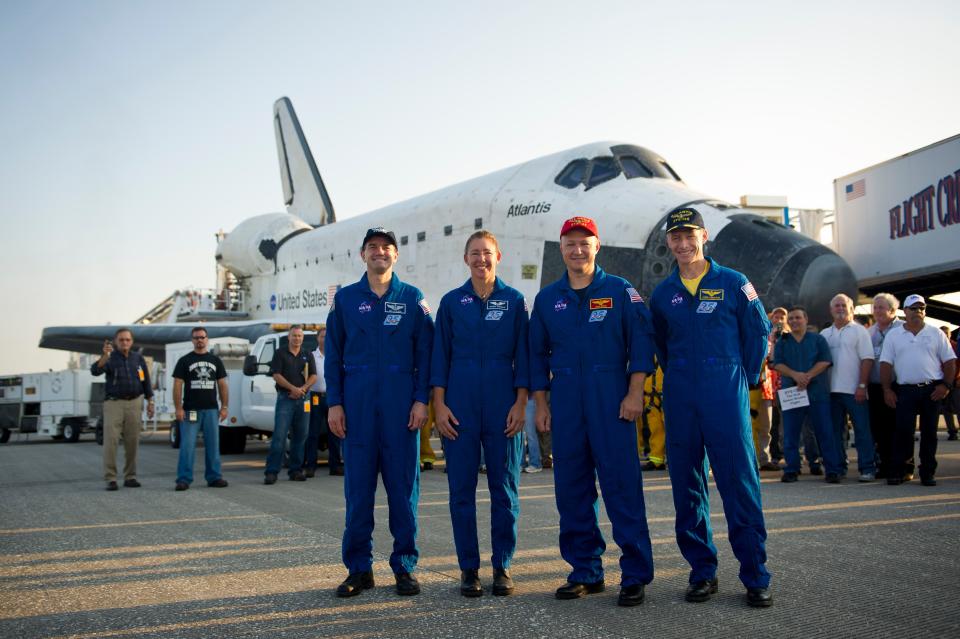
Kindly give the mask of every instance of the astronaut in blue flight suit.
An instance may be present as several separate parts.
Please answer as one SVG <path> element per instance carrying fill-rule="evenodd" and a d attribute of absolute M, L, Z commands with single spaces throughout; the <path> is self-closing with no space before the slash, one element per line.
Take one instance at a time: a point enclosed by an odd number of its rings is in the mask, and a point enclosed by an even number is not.
<path fill-rule="evenodd" d="M 416 512 L 419 495 L 419 430 L 427 418 L 429 367 L 434 325 L 420 289 L 401 282 L 392 270 L 398 256 L 395 235 L 379 226 L 367 231 L 360 254 L 366 265 L 366 274 L 356 283 L 338 290 L 328 316 L 324 372 L 327 386 L 328 424 L 333 435 L 344 439 L 346 522 L 342 546 L 342 559 L 350 574 L 337 590 L 337 596 L 351 597 L 373 586 L 372 560 L 375 492 L 379 473 L 383 479 L 389 506 L 389 527 L 394 540 L 390 561 L 399 595 L 415 595 L 421 591 L 417 579 L 412 575 L 418 561 Z"/>
<path fill-rule="evenodd" d="M 472 234 L 466 242 L 464 260 L 470 269 L 470 279 L 443 297 L 438 308 L 430 378 L 433 391 L 437 427 L 444 441 L 454 538 L 461 574 L 460 594 L 472 598 L 483 594 L 478 572 L 480 559 L 477 531 L 476 492 L 482 445 L 491 500 L 491 535 L 494 595 L 510 595 L 514 590 L 509 568 L 517 544 L 518 492 L 522 441 L 518 434 L 524 426 L 529 383 L 528 316 L 523 295 L 496 276 L 496 267 L 502 256 L 495 236 L 482 229 Z"/>
<path fill-rule="evenodd" d="M 573 567 L 566 583 L 555 592 L 558 599 L 574 599 L 604 590 L 604 576 L 601 556 L 606 546 L 598 524 L 596 477 L 599 481 L 614 537 L 622 552 L 619 606 L 634 606 L 643 603 L 645 585 L 653 579 L 652 549 L 645 513 L 640 463 L 637 448 L 635 420 L 643 411 L 644 375 L 654 371 L 651 319 L 640 295 L 622 278 L 606 274 L 595 262 L 600 243 L 596 222 L 583 216 L 566 220 L 561 231 L 560 250 L 567 269 L 563 278 L 539 291 L 530 322 L 530 378 L 536 404 L 535 421 L 540 432 L 553 431 L 555 489 L 560 521 L 559 545 L 562 557 Z M 548 389 L 552 392 L 549 407 L 545 396 Z"/>
<path fill-rule="evenodd" d="M 770 324 L 755 290 L 745 276 L 705 258 L 703 249 L 708 237 L 702 215 L 695 208 L 687 207 L 669 213 L 667 224 L 667 244 L 677 260 L 677 268 L 652 292 L 651 305 L 659 360 L 664 370 L 663 399 L 669 469 L 676 512 L 676 531 L 679 549 L 692 568 L 685 600 L 693 602 L 707 601 L 717 590 L 717 552 L 712 540 L 707 482 L 709 462 L 723 502 L 732 548 L 740 563 L 740 578 L 747 589 L 747 604 L 756 607 L 771 606 L 765 546 L 766 537 L 755 451 L 752 439 L 748 384 L 757 384 L 767 347 Z"/>

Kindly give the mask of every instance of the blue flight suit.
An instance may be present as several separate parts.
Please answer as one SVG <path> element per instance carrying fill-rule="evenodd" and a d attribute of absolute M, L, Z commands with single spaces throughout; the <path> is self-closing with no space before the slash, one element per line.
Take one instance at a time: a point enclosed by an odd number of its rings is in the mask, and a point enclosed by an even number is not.
<path fill-rule="evenodd" d="M 504 433 L 509 411 L 516 401 L 516 388 L 529 388 L 528 316 L 523 295 L 497 277 L 491 294 L 485 302 L 475 295 L 470 279 L 461 287 L 448 292 L 441 300 L 437 313 L 430 382 L 431 386 L 445 388 L 445 402 L 459 422 L 457 440 L 444 440 L 454 539 L 461 570 L 478 569 L 480 562 L 476 515 L 476 492 L 482 445 L 491 500 L 491 561 L 494 568 L 508 569 L 516 547 L 519 506 L 518 490 L 522 436 L 507 437 Z"/>
<path fill-rule="evenodd" d="M 658 355 L 664 370 L 663 399 L 666 427 L 668 468 L 673 488 L 678 546 L 691 567 L 690 583 L 713 579 L 717 569 L 717 552 L 712 540 L 707 482 L 708 476 L 706 450 L 723 503 L 731 544 L 740 564 L 740 579 L 747 588 L 766 588 L 769 584 L 765 548 L 766 532 L 761 504 L 759 477 L 750 421 L 748 384 L 758 384 L 771 324 L 750 282 L 741 273 L 722 267 L 708 258 L 710 267 L 700 283 L 696 296 L 691 296 L 680 280 L 678 268 L 654 289 L 651 300 Z"/>
<path fill-rule="evenodd" d="M 559 545 L 562 557 L 573 567 L 567 581 L 578 583 L 598 583 L 604 576 L 601 556 L 607 546 L 598 525 L 597 476 L 612 525 L 614 539 L 621 549 L 621 586 L 647 584 L 653 580 L 652 548 L 646 519 L 635 422 L 619 419 L 619 407 L 628 390 L 630 374 L 637 372 L 654 372 L 651 319 L 641 298 L 625 279 L 607 274 L 598 266 L 582 300 L 570 286 L 568 275 L 538 292 L 530 322 L 530 374 L 532 391 L 550 390 L 556 501 L 560 517 Z"/>
<path fill-rule="evenodd" d="M 394 274 L 387 292 L 380 298 L 372 291 L 365 273 L 360 281 L 338 290 L 327 319 L 324 368 L 328 406 L 342 405 L 345 411 L 347 432 L 343 444 L 345 475 L 346 524 L 342 545 L 343 562 L 350 573 L 369 571 L 372 565 L 372 533 L 374 526 L 374 504 L 378 473 L 382 475 L 389 506 L 389 526 L 395 542 L 389 563 L 394 572 L 411 572 L 415 569 L 419 553 L 416 545 L 417 523 L 416 511 L 419 497 L 419 431 L 407 429 L 410 410 L 415 400 L 427 404 L 430 357 L 434 328 L 429 309 L 420 290 L 403 282 Z"/>

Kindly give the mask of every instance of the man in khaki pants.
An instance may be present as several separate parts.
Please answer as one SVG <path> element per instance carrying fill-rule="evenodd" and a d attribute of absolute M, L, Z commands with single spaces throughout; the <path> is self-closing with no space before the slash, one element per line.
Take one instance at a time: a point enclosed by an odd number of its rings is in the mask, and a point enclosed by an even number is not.
<path fill-rule="evenodd" d="M 116 350 L 111 342 L 105 341 L 101 358 L 91 366 L 91 373 L 95 376 L 106 374 L 106 398 L 103 409 L 104 426 L 103 449 L 104 475 L 108 491 L 118 490 L 116 462 L 116 453 L 120 438 L 123 438 L 125 451 L 124 486 L 133 488 L 142 486 L 136 479 L 136 463 L 140 432 L 142 427 L 142 413 L 143 397 L 147 398 L 147 413 L 152 419 L 154 412 L 153 395 L 146 363 L 140 352 L 132 352 L 133 334 L 129 329 L 121 328 L 115 334 Z"/>

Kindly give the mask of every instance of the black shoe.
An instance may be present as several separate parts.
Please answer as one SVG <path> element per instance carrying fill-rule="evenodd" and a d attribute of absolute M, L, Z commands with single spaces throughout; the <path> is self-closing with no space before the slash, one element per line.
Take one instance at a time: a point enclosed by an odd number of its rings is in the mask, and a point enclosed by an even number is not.
<path fill-rule="evenodd" d="M 747 604 L 752 607 L 768 607 L 772 606 L 773 602 L 772 596 L 767 588 L 747 588 Z"/>
<path fill-rule="evenodd" d="M 828 473 L 825 478 L 825 482 L 833 484 L 837 484 L 841 483 L 841 478 L 839 474 L 833 473 Z"/>
<path fill-rule="evenodd" d="M 306 481 L 306 477 L 302 471 L 295 471 L 289 475 L 289 480 L 292 481 L 300 481 L 298 482 Z"/>
<path fill-rule="evenodd" d="M 466 597 L 478 597 L 483 594 L 483 590 L 477 569 L 461 570 L 460 594 Z M 399 589 L 399 581 L 398 586 Z"/>
<path fill-rule="evenodd" d="M 797 473 L 791 472 L 785 472 L 781 478 L 781 482 L 786 483 L 793 483 L 798 481 L 798 477 Z"/>
<path fill-rule="evenodd" d="M 815 465 L 810 467 L 810 474 L 814 476 L 820 476 L 824 475 L 822 467 L 818 465 Z"/>
<path fill-rule="evenodd" d="M 426 461 L 422 463 L 421 468 L 422 471 L 429 471 L 433 470 L 433 462 Z"/>
<path fill-rule="evenodd" d="M 116 481 L 109 481 L 106 485 L 106 490 L 109 491 L 117 491 L 118 489 L 118 485 Z"/>
<path fill-rule="evenodd" d="M 887 485 L 900 485 L 903 483 L 903 479 L 899 477 L 889 477 L 886 481 Z"/>
<path fill-rule="evenodd" d="M 275 484 L 277 480 L 277 475 L 272 473 L 267 473 L 264 478 L 264 484 L 269 485 Z"/>
<path fill-rule="evenodd" d="M 341 598 L 350 597 L 358 595 L 364 590 L 370 589 L 374 587 L 374 579 L 372 570 L 364 572 L 350 573 L 344 581 L 340 584 L 336 590 L 336 595 Z"/>
<path fill-rule="evenodd" d="M 666 469 L 666 464 L 658 464 L 652 461 L 648 461 L 640 468 L 644 471 L 661 471 Z"/>
<path fill-rule="evenodd" d="M 307 478 L 314 478 L 316 472 L 314 468 L 309 468 L 311 469 L 305 469 L 303 475 Z"/>
<path fill-rule="evenodd" d="M 617 603 L 618 606 L 630 607 L 642 604 L 644 600 L 644 592 L 645 586 L 642 584 L 635 584 L 621 587 Z"/>
<path fill-rule="evenodd" d="M 177 482 L 175 487 L 175 491 L 185 491 L 189 489 L 189 485 L 185 482 Z"/>
<path fill-rule="evenodd" d="M 222 488 L 228 486 L 228 482 L 222 478 L 219 478 L 213 481 L 207 483 L 208 487 Z"/>
<path fill-rule="evenodd" d="M 553 466 L 553 462 L 552 457 L 548 457 L 547 459 L 543 459 L 541 465 L 542 469 L 551 469 Z"/>
<path fill-rule="evenodd" d="M 336 466 L 330 468 L 329 473 L 332 476 L 344 476 L 344 470 L 342 466 Z"/>
<path fill-rule="evenodd" d="M 777 463 L 773 461 L 769 461 L 764 463 L 759 466 L 759 470 L 762 471 L 777 472 L 782 470 L 781 466 Z"/>
<path fill-rule="evenodd" d="M 507 569 L 502 569 L 494 568 L 493 573 L 494 577 L 492 593 L 496 596 L 507 596 L 512 594 L 514 590 L 514 583 Z"/>
<path fill-rule="evenodd" d="M 419 583 L 415 576 L 407 572 L 395 573 L 396 587 L 397 595 L 406 596 L 418 595 L 421 591 Z"/>
<path fill-rule="evenodd" d="M 949 433 L 948 436 L 947 440 L 950 441 L 954 441 L 958 440 L 958 434 L 956 433 Z"/>
<path fill-rule="evenodd" d="M 921 484 L 924 486 L 936 486 L 938 481 L 933 477 L 921 477 Z"/>
<path fill-rule="evenodd" d="M 134 478 L 127 479 L 123 482 L 124 487 L 131 488 L 136 488 L 141 487 L 141 483 Z"/>
<path fill-rule="evenodd" d="M 568 600 L 581 598 L 589 594 L 596 594 L 604 591 L 605 587 L 603 580 L 598 582 L 587 583 L 568 582 L 556 590 L 555 595 L 557 599 Z"/>
<path fill-rule="evenodd" d="M 700 581 L 689 584 L 685 594 L 685 600 L 689 602 L 704 602 L 709 600 L 712 596 L 718 592 L 718 581 L 716 577 L 712 579 Z"/>

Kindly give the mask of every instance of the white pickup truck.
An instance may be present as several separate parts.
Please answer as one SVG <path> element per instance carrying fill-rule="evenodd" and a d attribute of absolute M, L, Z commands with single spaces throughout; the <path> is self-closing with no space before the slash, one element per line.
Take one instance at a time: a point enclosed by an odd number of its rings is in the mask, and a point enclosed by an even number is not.
<path fill-rule="evenodd" d="M 210 351 L 223 360 L 228 375 L 229 401 L 227 418 L 220 424 L 220 448 L 222 454 L 239 454 L 244 452 L 248 435 L 270 435 L 273 431 L 276 396 L 275 383 L 269 370 L 274 353 L 279 349 L 287 348 L 288 340 L 286 331 L 262 336 L 252 345 L 242 339 L 222 338 L 210 340 Z M 177 360 L 192 348 L 189 343 L 168 344 L 162 379 L 158 384 L 157 405 L 158 412 L 173 414 L 172 390 L 173 386 L 172 374 Z M 314 350 L 317 344 L 316 331 L 305 331 L 303 349 L 308 352 Z M 179 425 L 174 419 L 170 429 L 170 442 L 173 447 L 179 447 Z"/>

